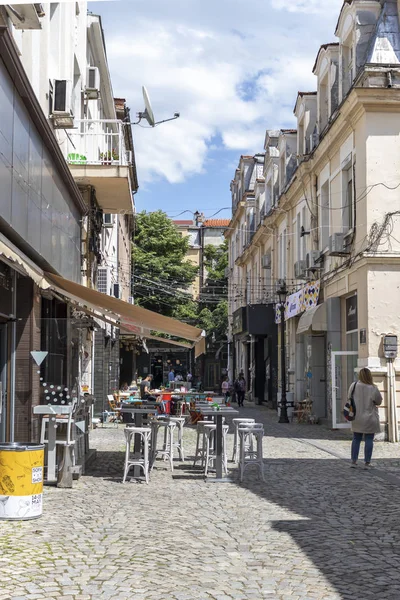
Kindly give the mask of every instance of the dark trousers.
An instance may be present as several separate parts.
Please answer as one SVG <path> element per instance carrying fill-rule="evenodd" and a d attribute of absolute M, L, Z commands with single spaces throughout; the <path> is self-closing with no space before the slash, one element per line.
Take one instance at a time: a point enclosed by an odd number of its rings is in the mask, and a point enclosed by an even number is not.
<path fill-rule="evenodd" d="M 353 438 L 351 450 L 351 457 L 353 462 L 357 462 L 361 443 L 364 434 L 365 438 L 364 457 L 365 463 L 370 463 L 372 455 L 373 449 L 374 434 L 366 434 L 355 432 L 353 432 Z"/>
<path fill-rule="evenodd" d="M 243 406 L 245 393 L 244 391 L 237 391 L 236 394 L 237 396 L 238 406 Z"/>

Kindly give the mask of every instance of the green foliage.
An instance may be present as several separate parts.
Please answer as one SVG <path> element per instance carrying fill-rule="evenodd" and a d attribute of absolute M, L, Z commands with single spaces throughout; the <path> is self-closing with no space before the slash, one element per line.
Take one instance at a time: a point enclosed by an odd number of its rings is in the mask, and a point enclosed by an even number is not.
<path fill-rule="evenodd" d="M 192 301 L 187 291 L 198 273 L 198 268 L 187 261 L 186 256 L 189 246 L 188 238 L 181 236 L 177 229 L 165 213 L 160 210 L 152 213 L 141 212 L 136 217 L 136 227 L 132 255 L 135 275 L 133 292 L 139 305 L 167 316 L 175 316 L 176 311 Z"/>
<path fill-rule="evenodd" d="M 206 280 L 202 292 L 203 297 L 209 300 L 216 296 L 220 299 L 223 294 L 227 296 L 228 286 L 227 278 L 225 274 L 225 270 L 228 266 L 228 244 L 226 240 L 219 246 L 207 245 L 204 250 L 204 263 L 206 276 Z M 226 299 L 221 299 L 216 304 L 208 303 L 199 313 L 199 318 L 200 326 L 205 329 L 208 335 L 214 335 L 217 340 L 225 339 L 228 326 L 228 303 Z"/>

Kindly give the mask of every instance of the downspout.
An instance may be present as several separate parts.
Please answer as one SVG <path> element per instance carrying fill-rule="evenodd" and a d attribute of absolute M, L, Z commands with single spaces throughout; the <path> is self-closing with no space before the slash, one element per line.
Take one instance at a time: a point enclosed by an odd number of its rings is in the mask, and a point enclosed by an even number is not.
<path fill-rule="evenodd" d="M 15 442 L 15 392 L 16 370 L 16 320 L 17 302 L 16 298 L 17 278 L 17 274 L 15 270 L 13 270 L 12 299 L 12 312 L 13 320 L 11 324 L 11 354 L 10 377 L 10 442 Z"/>

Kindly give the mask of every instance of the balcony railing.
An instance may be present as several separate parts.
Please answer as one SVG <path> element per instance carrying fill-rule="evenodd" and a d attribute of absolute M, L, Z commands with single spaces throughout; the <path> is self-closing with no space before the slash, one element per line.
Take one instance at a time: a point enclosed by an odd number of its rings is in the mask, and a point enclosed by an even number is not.
<path fill-rule="evenodd" d="M 69 130 L 67 141 L 67 162 L 72 165 L 97 165 L 120 166 L 129 166 L 132 162 L 132 152 L 126 150 L 124 135 L 124 124 L 119 120 L 76 120 L 77 130 Z"/>

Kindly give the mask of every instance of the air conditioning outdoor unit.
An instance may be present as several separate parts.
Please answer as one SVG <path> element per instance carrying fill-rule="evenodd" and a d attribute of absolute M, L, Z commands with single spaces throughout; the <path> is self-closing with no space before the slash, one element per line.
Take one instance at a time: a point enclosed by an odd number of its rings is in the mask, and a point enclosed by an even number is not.
<path fill-rule="evenodd" d="M 306 269 L 309 270 L 315 268 L 319 266 L 317 262 L 320 256 L 320 252 L 318 251 L 311 251 L 307 253 L 306 258 Z"/>
<path fill-rule="evenodd" d="M 72 82 L 69 80 L 53 80 L 53 96 L 51 117 L 55 128 L 61 128 L 66 129 L 74 127 L 74 122 L 72 100 Z"/>
<path fill-rule="evenodd" d="M 88 99 L 98 99 L 100 91 L 100 73 L 98 67 L 89 66 L 87 69 L 87 83 L 85 91 Z"/>
<path fill-rule="evenodd" d="M 345 242 L 345 233 L 337 233 L 329 237 L 329 254 L 333 256 L 337 256 L 346 255 L 350 253 L 350 251 Z"/>
<path fill-rule="evenodd" d="M 305 260 L 302 260 L 295 262 L 294 267 L 295 278 L 297 279 L 301 279 L 305 278 L 306 272 L 306 262 Z"/>
<path fill-rule="evenodd" d="M 261 262 L 262 268 L 266 269 L 270 269 L 271 267 L 271 257 L 269 254 L 265 254 L 267 255 L 262 256 Z"/>
<path fill-rule="evenodd" d="M 134 303 L 134 298 L 135 297 L 131 296 L 128 298 L 128 302 L 133 305 Z"/>

